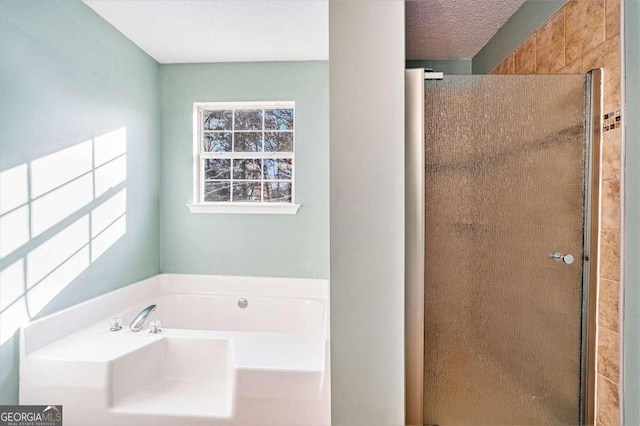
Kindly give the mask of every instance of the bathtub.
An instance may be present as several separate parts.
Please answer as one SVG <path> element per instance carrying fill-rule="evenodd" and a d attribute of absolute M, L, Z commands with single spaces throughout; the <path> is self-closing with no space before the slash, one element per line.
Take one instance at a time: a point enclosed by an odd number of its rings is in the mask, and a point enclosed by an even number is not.
<path fill-rule="evenodd" d="M 68 426 L 109 425 L 145 426 L 248 425 L 330 425 L 330 396 L 328 282 L 324 280 L 161 274 L 74 306 L 30 323 L 20 331 L 20 405 L 63 405 L 64 424 Z M 158 308 L 149 315 L 142 330 L 136 333 L 129 331 L 128 323 L 144 308 L 154 303 Z M 162 332 L 150 334 L 147 325 L 156 318 L 162 322 Z M 111 332 L 108 323 L 115 317 L 123 319 L 123 330 Z"/>

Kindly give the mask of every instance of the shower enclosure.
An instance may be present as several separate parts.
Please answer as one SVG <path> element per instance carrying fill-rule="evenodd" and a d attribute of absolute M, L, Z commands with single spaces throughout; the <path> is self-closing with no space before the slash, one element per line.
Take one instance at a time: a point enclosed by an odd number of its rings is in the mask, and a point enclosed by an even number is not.
<path fill-rule="evenodd" d="M 407 387 L 407 419 L 421 410 L 421 420 L 409 424 L 465 425 L 474 424 L 501 425 L 592 424 L 594 355 L 598 185 L 599 122 L 592 110 L 599 105 L 600 71 L 582 75 L 544 76 L 447 76 L 442 80 L 424 80 L 422 71 L 408 71 L 408 92 L 407 203 Z"/>

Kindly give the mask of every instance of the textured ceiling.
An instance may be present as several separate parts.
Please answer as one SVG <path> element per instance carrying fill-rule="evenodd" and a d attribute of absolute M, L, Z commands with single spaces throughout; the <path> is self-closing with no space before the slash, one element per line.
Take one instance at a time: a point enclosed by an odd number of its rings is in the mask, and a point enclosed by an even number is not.
<path fill-rule="evenodd" d="M 322 0 L 84 0 L 85 3 L 156 60 L 161 63 L 212 62 L 310 60 L 328 60 L 328 0 Z"/>
<path fill-rule="evenodd" d="M 478 52 L 517 10 L 526 0 L 408 0 L 406 4 L 406 59 L 470 59 Z"/>
<path fill-rule="evenodd" d="M 285 60 L 328 60 L 328 0 L 83 0 L 89 6 L 140 47 L 161 63 L 258 61 Z M 406 5 L 406 47 L 407 59 L 468 59 L 473 57 L 520 6 L 525 0 L 407 0 Z"/>

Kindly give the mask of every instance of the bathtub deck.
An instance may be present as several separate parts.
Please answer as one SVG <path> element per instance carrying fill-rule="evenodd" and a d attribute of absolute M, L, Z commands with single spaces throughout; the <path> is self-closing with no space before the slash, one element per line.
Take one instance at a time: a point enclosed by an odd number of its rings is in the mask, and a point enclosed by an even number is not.
<path fill-rule="evenodd" d="M 232 413 L 232 402 L 227 388 L 228 383 L 219 380 L 203 379 L 187 379 L 164 377 L 150 383 L 118 401 L 116 401 L 111 411 L 117 413 L 186 416 L 224 418 L 230 418 Z"/>

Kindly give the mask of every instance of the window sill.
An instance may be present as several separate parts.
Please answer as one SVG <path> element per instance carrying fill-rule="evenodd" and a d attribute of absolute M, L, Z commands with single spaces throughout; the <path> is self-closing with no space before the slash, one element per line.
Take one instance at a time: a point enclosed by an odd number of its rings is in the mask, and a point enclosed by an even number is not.
<path fill-rule="evenodd" d="M 187 204 L 187 206 L 192 213 L 204 213 L 227 214 L 296 214 L 301 206 L 298 204 L 278 204 L 248 203 L 198 203 L 196 204 Z"/>

